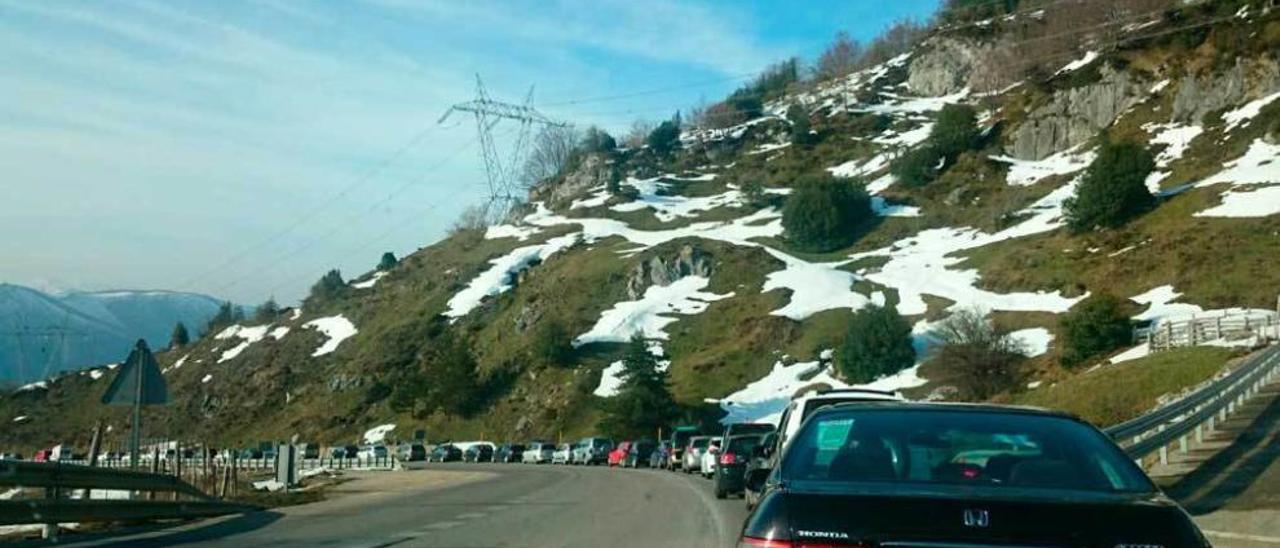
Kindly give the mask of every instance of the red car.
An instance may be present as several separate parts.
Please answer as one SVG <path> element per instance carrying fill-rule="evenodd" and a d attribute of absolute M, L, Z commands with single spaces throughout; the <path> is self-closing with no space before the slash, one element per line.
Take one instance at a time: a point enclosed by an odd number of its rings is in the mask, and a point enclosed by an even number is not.
<path fill-rule="evenodd" d="M 628 454 L 633 441 L 623 441 L 616 446 L 612 451 L 608 453 L 607 460 L 607 464 L 611 467 L 620 465 Z"/>

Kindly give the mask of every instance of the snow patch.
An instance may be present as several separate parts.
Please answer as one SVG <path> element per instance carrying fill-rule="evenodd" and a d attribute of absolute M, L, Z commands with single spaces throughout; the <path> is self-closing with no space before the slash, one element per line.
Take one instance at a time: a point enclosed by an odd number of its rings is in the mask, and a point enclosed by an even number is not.
<path fill-rule="evenodd" d="M 1007 156 L 990 156 L 991 159 L 1009 165 L 1006 181 L 1008 185 L 1019 186 L 1028 186 L 1033 185 L 1050 176 L 1070 174 L 1085 169 L 1094 160 L 1096 153 L 1092 151 L 1081 152 L 1075 148 L 1060 152 L 1038 161 L 1022 160 Z"/>
<path fill-rule="evenodd" d="M 667 325 L 678 320 L 669 314 L 694 315 L 703 312 L 712 302 L 733 296 L 733 292 L 723 295 L 702 291 L 711 282 L 708 278 L 696 276 L 686 276 L 666 286 L 650 286 L 640 300 L 617 302 L 612 309 L 605 311 L 591 329 L 574 340 L 574 346 L 600 342 L 627 342 L 634 334 L 640 334 L 646 338 L 664 340 L 669 337 L 663 330 Z"/>
<path fill-rule="evenodd" d="M 1230 132 L 1240 126 L 1248 123 L 1262 111 L 1266 106 L 1280 98 L 1280 91 L 1253 101 L 1237 109 L 1223 114 L 1222 118 L 1226 125 L 1223 132 Z"/>
<path fill-rule="evenodd" d="M 577 233 L 550 239 L 545 243 L 517 248 L 506 255 L 490 261 L 491 267 L 472 280 L 468 286 L 453 296 L 448 303 L 449 309 L 443 314 L 447 317 L 456 319 L 466 315 L 479 306 L 484 298 L 500 294 L 511 289 L 514 276 L 535 263 L 543 261 L 558 252 L 575 244 L 580 237 Z"/>
<path fill-rule="evenodd" d="M 207 374 L 201 379 L 201 383 L 204 384 L 209 382 L 212 380 L 213 376 L 212 374 Z"/>
<path fill-rule="evenodd" d="M 1038 327 L 1019 330 L 1010 333 L 1011 337 L 1020 343 L 1028 356 L 1033 357 L 1045 354 L 1048 350 L 1050 342 L 1055 338 L 1046 328 Z"/>
<path fill-rule="evenodd" d="M 1258 138 L 1241 157 L 1225 164 L 1226 169 L 1194 185 L 1200 187 L 1225 183 L 1237 186 L 1246 185 L 1273 185 L 1280 184 L 1280 145 L 1272 145 Z M 1194 214 L 1200 217 L 1261 217 L 1280 213 L 1280 191 L 1274 186 L 1266 186 L 1261 188 L 1250 190 L 1231 190 L 1223 195 L 1221 204 Z"/>
<path fill-rule="evenodd" d="M 365 432 L 362 437 L 365 444 L 375 444 L 384 442 L 386 435 L 395 429 L 396 425 L 392 423 L 377 426 L 370 429 Z"/>
<path fill-rule="evenodd" d="M 768 274 L 762 287 L 762 293 L 778 289 L 789 290 L 791 294 L 788 304 L 769 313 L 799 321 L 824 310 L 847 308 L 856 311 L 872 301 L 866 296 L 852 290 L 852 284 L 859 279 L 855 274 L 838 268 L 850 261 L 830 263 L 811 263 L 766 247 L 765 252 L 784 262 L 785 268 Z"/>
<path fill-rule="evenodd" d="M 633 201 L 612 206 L 611 210 L 619 212 L 627 212 L 651 209 L 659 221 L 668 222 L 681 218 L 689 218 L 696 217 L 696 213 L 726 206 L 742 206 L 742 196 L 739 190 L 733 189 L 720 194 L 700 197 L 688 197 L 680 195 L 666 194 L 672 185 L 660 177 L 649 179 L 629 179 L 623 183 L 638 190 L 638 197 Z M 710 180 L 703 178 L 694 178 L 685 180 L 698 181 Z"/>
<path fill-rule="evenodd" d="M 366 289 L 374 287 L 380 279 L 387 275 L 387 271 L 376 271 L 370 278 L 363 281 L 352 283 L 350 287 L 357 289 Z"/>
<path fill-rule="evenodd" d="M 1089 51 L 1081 58 L 1073 61 L 1065 65 L 1057 71 L 1054 75 L 1055 76 L 1075 71 L 1088 65 L 1098 58 L 1099 54 L 1095 51 Z"/>
<path fill-rule="evenodd" d="M 529 226 L 506 224 L 490 226 L 486 231 L 485 238 L 486 239 L 514 238 L 520 241 L 525 241 L 530 237 L 539 233 L 540 229 Z"/>
<path fill-rule="evenodd" d="M 334 352 L 342 342 L 358 333 L 353 323 L 341 315 L 334 316 L 318 318 L 303 324 L 303 328 L 313 328 L 325 335 L 326 339 L 312 354 L 313 358 Z"/>

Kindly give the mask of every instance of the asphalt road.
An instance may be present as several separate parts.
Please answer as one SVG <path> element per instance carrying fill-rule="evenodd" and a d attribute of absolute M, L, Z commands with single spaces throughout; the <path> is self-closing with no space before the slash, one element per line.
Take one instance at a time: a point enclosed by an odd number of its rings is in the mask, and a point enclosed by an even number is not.
<path fill-rule="evenodd" d="M 747 513 L 741 499 L 715 500 L 710 483 L 699 476 L 652 470 L 628 470 L 597 467 L 507 464 L 450 464 L 431 464 L 428 469 L 447 471 L 469 476 L 449 486 L 430 481 L 419 487 L 412 486 L 413 474 L 430 475 L 429 471 L 398 472 L 406 485 L 391 492 L 369 485 L 369 496 L 341 496 L 323 502 L 235 518 L 210 521 L 174 530 L 81 542 L 66 538 L 70 545 L 325 546 L 377 547 L 618 546 L 733 546 Z"/>

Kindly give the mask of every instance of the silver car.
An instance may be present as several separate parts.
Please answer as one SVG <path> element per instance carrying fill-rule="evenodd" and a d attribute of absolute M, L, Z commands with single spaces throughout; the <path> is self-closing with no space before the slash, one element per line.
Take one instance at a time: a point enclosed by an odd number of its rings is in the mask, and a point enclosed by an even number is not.
<path fill-rule="evenodd" d="M 522 462 L 536 464 L 547 463 L 551 462 L 557 447 L 553 443 L 532 442 L 522 455 Z"/>
<path fill-rule="evenodd" d="M 711 440 L 715 436 L 695 436 L 690 439 L 687 450 L 684 453 L 682 459 L 682 470 L 686 473 L 690 474 L 701 471 L 702 465 L 702 455 L 706 451 Z"/>

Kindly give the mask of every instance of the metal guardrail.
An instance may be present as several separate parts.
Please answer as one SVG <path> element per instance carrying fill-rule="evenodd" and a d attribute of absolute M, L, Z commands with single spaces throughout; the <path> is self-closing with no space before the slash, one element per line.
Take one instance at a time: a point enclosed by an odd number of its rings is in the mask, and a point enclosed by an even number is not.
<path fill-rule="evenodd" d="M 260 510 L 257 506 L 219 501 L 179 478 L 163 474 L 49 462 L 0 461 L 0 487 L 43 488 L 46 498 L 0 501 L 0 525 L 46 524 L 46 535 L 56 535 L 56 523 L 158 519 L 179 519 L 225 515 Z M 83 490 L 106 490 L 157 493 L 173 493 L 173 501 L 145 500 L 108 500 L 74 499 L 64 496 Z M 193 500 L 178 500 L 182 496 Z"/>
<path fill-rule="evenodd" d="M 1193 435 L 1201 442 L 1206 429 L 1212 430 L 1215 424 L 1223 421 L 1243 402 L 1280 375 L 1280 346 L 1272 346 L 1258 354 L 1229 374 L 1208 384 L 1175 402 L 1129 421 L 1104 429 L 1105 433 L 1117 441 L 1132 458 L 1141 459 L 1159 450 L 1161 463 L 1167 463 L 1167 447 L 1177 441 L 1182 451 L 1186 451 L 1189 436 Z"/>

